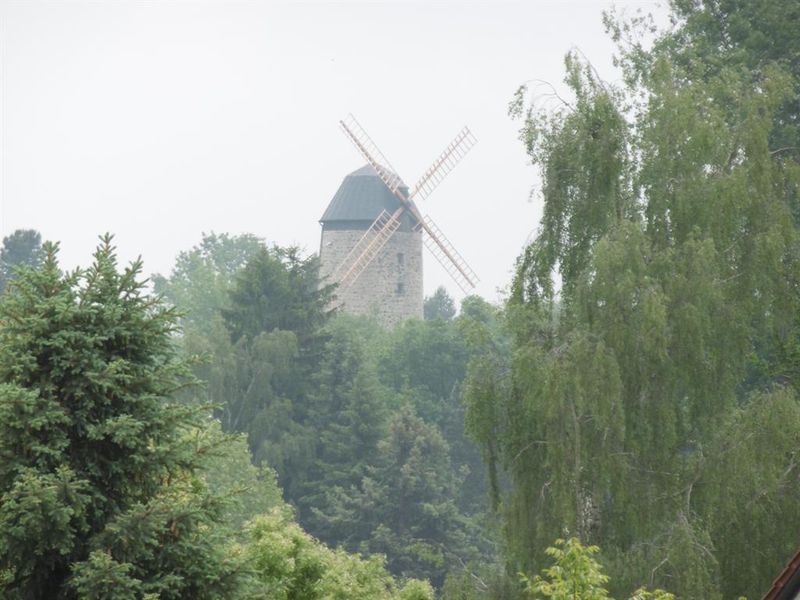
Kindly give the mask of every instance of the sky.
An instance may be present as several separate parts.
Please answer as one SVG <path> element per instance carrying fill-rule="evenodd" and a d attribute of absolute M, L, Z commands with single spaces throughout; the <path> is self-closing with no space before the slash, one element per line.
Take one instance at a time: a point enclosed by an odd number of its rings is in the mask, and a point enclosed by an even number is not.
<path fill-rule="evenodd" d="M 169 273 L 178 253 L 199 243 L 203 232 L 253 233 L 271 244 L 300 246 L 308 253 L 319 251 L 320 217 L 345 176 L 365 163 L 339 128 L 339 121 L 352 112 L 406 182 L 413 184 L 465 124 L 479 142 L 431 196 L 419 205 L 437 224 L 481 279 L 475 292 L 493 302 L 501 299 L 511 280 L 515 259 L 536 231 L 541 212 L 537 168 L 530 164 L 517 134 L 521 124 L 508 118 L 508 105 L 516 89 L 527 81 L 540 105 L 553 104 L 544 80 L 563 92 L 563 56 L 576 47 L 608 82 L 619 81 L 612 63 L 613 46 L 603 29 L 601 16 L 613 3 L 602 0 L 502 2 L 313 2 L 139 1 L 0 0 L 0 233 L 4 236 L 20 228 L 31 228 L 60 243 L 63 268 L 87 265 L 100 233 L 113 232 L 121 261 L 143 257 L 145 273 Z M 424 280 L 426 296 L 443 284 L 457 300 L 464 295 L 430 255 L 426 256 Z M 637 9 L 663 16 L 665 10 L 654 1 L 616 2 L 617 10 L 632 15 Z"/>

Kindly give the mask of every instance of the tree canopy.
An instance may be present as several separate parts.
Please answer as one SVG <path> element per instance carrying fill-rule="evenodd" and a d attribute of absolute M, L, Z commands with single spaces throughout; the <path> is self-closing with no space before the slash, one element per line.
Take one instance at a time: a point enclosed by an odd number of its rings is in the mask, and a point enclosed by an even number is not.
<path fill-rule="evenodd" d="M 176 344 L 178 310 L 145 292 L 139 261 L 119 270 L 110 236 L 103 237 L 90 268 L 64 274 L 57 265 L 57 245 L 45 244 L 41 269 L 22 269 L 0 302 L 0 589 L 4 598 L 75 598 L 128 600 L 150 598 L 378 598 L 406 600 L 432 600 L 431 584 L 412 578 L 396 583 L 379 556 L 364 558 L 326 547 L 299 528 L 289 507 L 283 503 L 273 472 L 267 465 L 253 466 L 244 439 L 223 434 L 220 424 L 209 418 L 209 405 L 186 400 L 185 388 L 196 385 L 191 360 Z"/>
<path fill-rule="evenodd" d="M 664 585 L 685 598 L 754 596 L 764 589 L 797 543 L 791 527 L 776 532 L 773 523 L 796 523 L 800 512 L 782 501 L 800 491 L 792 452 L 780 449 L 797 441 L 796 365 L 798 234 L 795 218 L 799 176 L 797 152 L 791 149 L 798 88 L 796 65 L 789 62 L 795 43 L 776 20 L 794 10 L 785 2 L 770 2 L 756 9 L 752 3 L 674 2 L 675 25 L 647 49 L 635 41 L 641 22 L 606 21 L 620 45 L 618 59 L 628 77 L 619 88 L 599 79 L 591 65 L 574 53 L 567 56 L 565 81 L 573 95 L 560 109 L 546 112 L 527 102 L 524 88 L 512 102 L 512 114 L 522 119 L 521 139 L 541 173 L 544 208 L 539 235 L 520 258 L 505 315 L 513 344 L 508 358 L 501 347 L 470 365 L 467 420 L 473 435 L 481 441 L 497 479 L 504 470 L 513 482 L 506 494 L 496 481 L 512 567 L 534 573 L 546 560 L 543 549 L 565 531 L 588 544 L 599 544 L 610 572 L 612 593 L 629 594 L 640 584 Z M 740 564 L 743 538 L 759 539 L 760 557 L 751 565 Z M 773 442 L 775 453 L 759 450 L 758 436 L 743 431 L 764 431 Z M 765 406 L 782 415 L 780 422 L 767 419 Z M 768 40 L 767 27 L 774 20 L 776 35 Z"/>
<path fill-rule="evenodd" d="M 189 434 L 203 425 L 201 411 L 169 402 L 170 397 L 188 381 L 188 364 L 176 353 L 171 337 L 175 327 L 175 313 L 143 293 L 139 262 L 119 272 L 110 236 L 103 238 L 90 269 L 63 274 L 58 267 L 56 245 L 46 244 L 41 269 L 22 271 L 0 302 L 0 465 L 0 584 L 7 598 L 133 597 L 144 592 L 163 596 L 209 598 L 227 594 L 236 586 L 236 565 L 225 558 L 225 545 L 209 529 L 218 518 L 214 500 L 197 487 L 192 475 L 203 449 Z"/>
<path fill-rule="evenodd" d="M 3 238 L 3 243 L 0 249 L 0 292 L 2 292 L 14 276 L 15 269 L 21 266 L 37 267 L 42 258 L 41 235 L 36 230 L 24 230 L 20 229 Z"/>
<path fill-rule="evenodd" d="M 56 247 L 29 229 L 4 238 L 0 258 L 0 590 L 2 598 L 152 600 L 158 598 L 460 600 L 584 599 L 717 600 L 759 596 L 795 549 L 800 521 L 800 287 L 800 39 L 795 32 L 800 6 L 787 0 L 671 0 L 669 26 L 660 31 L 645 17 L 604 17 L 624 78 L 612 85 L 577 50 L 566 55 L 562 104 L 542 110 L 523 85 L 510 104 L 524 150 L 539 169 L 543 210 L 538 235 L 518 259 L 507 298 L 500 307 L 470 295 L 459 307 L 442 286 L 425 300 L 424 316 L 384 330 L 370 319 L 332 310 L 335 287 L 319 280 L 319 258 L 248 235 L 209 234 L 179 257 L 169 276 L 156 275 L 149 295 L 138 261 L 121 268 L 110 236 L 103 236 L 89 268 L 62 272 Z"/>

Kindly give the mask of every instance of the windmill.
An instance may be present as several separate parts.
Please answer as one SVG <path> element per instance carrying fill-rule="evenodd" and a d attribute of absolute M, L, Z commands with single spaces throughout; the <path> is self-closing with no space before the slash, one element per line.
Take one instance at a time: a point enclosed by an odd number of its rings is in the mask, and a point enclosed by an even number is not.
<path fill-rule="evenodd" d="M 396 274 L 383 269 L 383 277 L 372 276 L 369 286 L 363 282 L 389 245 L 403 243 L 396 240 L 405 232 L 409 240 L 420 239 L 465 294 L 474 288 L 478 280 L 474 272 L 429 216 L 423 216 L 414 201 L 426 199 L 477 141 L 467 127 L 463 128 L 418 180 L 411 191 L 354 117 L 350 115 L 339 125 L 369 165 L 348 176 L 323 217 L 323 238 L 321 254 L 324 269 L 330 280 L 339 283 L 339 295 L 354 312 L 367 312 L 363 307 L 365 295 L 382 304 L 394 301 L 389 292 L 385 292 L 386 299 L 381 300 L 381 288 L 390 288 L 396 275 L 419 281 L 413 285 L 416 296 L 398 304 L 399 316 L 421 316 L 421 255 L 416 273 L 408 274 L 416 267 L 403 263 L 404 252 L 397 252 Z M 353 227 L 346 242 L 337 242 L 336 250 L 326 250 L 335 243 L 325 241 L 325 229 L 338 216 L 341 222 L 354 223 L 370 216 L 368 226 Z M 381 183 L 376 187 L 377 182 L 357 181 L 354 177 L 377 177 Z M 373 197 L 366 201 L 357 191 L 370 188 Z M 393 296 L 398 296 L 405 289 L 400 281 Z M 412 241 L 404 246 L 414 256 Z M 342 253 L 341 244 L 348 246 Z M 342 206 L 349 202 L 347 209 Z"/>

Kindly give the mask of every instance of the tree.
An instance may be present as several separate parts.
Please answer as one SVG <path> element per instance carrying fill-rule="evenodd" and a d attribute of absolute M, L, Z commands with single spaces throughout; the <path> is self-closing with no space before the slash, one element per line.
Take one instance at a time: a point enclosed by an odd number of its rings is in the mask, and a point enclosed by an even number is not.
<path fill-rule="evenodd" d="M 469 546 L 468 524 L 459 512 L 455 500 L 460 477 L 451 468 L 447 444 L 435 427 L 427 424 L 416 415 L 409 405 L 391 418 L 386 436 L 380 441 L 376 463 L 357 486 L 348 489 L 334 488 L 329 492 L 328 513 L 318 515 L 330 523 L 350 532 L 346 547 L 355 550 L 386 554 L 388 569 L 398 577 L 416 576 L 429 579 L 438 589 L 442 586 L 447 570 L 477 555 L 477 550 Z"/>
<path fill-rule="evenodd" d="M 746 14 L 743 3 L 675 3 L 678 8 L 705 14 L 665 34 L 650 53 L 638 47 L 620 56 L 628 76 L 624 89 L 601 82 L 589 63 L 568 56 L 566 81 L 574 98 L 554 113 L 525 107 L 524 91 L 511 107 L 524 120 L 521 135 L 531 159 L 541 167 L 544 208 L 540 234 L 520 258 L 504 318 L 512 341 L 509 360 L 501 347 L 487 346 L 487 356 L 472 363 L 466 388 L 470 431 L 480 440 L 493 468 L 512 569 L 534 572 L 542 568 L 546 543 L 566 531 L 587 544 L 599 544 L 611 574 L 611 593 L 630 594 L 647 574 L 685 598 L 720 598 L 748 580 L 749 590 L 765 587 L 782 562 L 770 553 L 744 576 L 736 559 L 745 531 L 771 531 L 770 549 L 793 543 L 792 533 L 773 531 L 771 522 L 795 522 L 799 511 L 777 499 L 795 484 L 779 474 L 794 471 L 792 454 L 778 451 L 765 476 L 758 465 L 762 442 L 744 443 L 741 454 L 725 445 L 732 422 L 751 433 L 764 424 L 780 448 L 791 446 L 796 434 L 791 400 L 779 394 L 783 420 L 764 420 L 764 413 L 751 409 L 791 382 L 794 333 L 800 302 L 795 283 L 800 275 L 793 211 L 800 173 L 773 143 L 787 106 L 797 99 L 795 81 L 781 61 L 761 61 L 756 69 L 730 55 L 717 65 L 710 51 L 685 53 L 670 41 L 705 22 L 714 46 L 716 21 L 705 18 L 716 9 Z M 730 527 L 717 520 L 719 504 L 738 504 L 721 481 L 728 476 L 741 483 L 743 496 L 755 494 L 744 482 L 763 481 L 764 500 L 745 526 Z M 512 482 L 506 495 L 498 482 L 504 469 Z M 737 456 L 737 475 L 726 469 L 729 454 Z M 727 516 L 743 517 L 730 506 Z"/>
<path fill-rule="evenodd" d="M 182 310 L 180 322 L 185 335 L 201 334 L 207 336 L 212 335 L 220 317 L 220 310 L 229 307 L 229 295 L 236 273 L 246 265 L 248 260 L 263 248 L 263 241 L 249 233 L 235 236 L 212 233 L 203 235 L 200 243 L 189 250 L 180 253 L 168 278 L 157 274 L 152 276 L 155 292 L 163 295 L 166 300 Z"/>
<path fill-rule="evenodd" d="M 14 276 L 15 269 L 20 266 L 27 266 L 34 267 L 38 266 L 41 260 L 41 235 L 36 230 L 17 230 L 3 239 L 3 245 L 0 251 L 0 292 L 2 292 Z"/>
<path fill-rule="evenodd" d="M 438 319 L 430 321 L 409 320 L 397 327 L 385 346 L 380 350 L 379 361 L 380 377 L 384 383 L 399 392 L 407 391 L 414 402 L 418 412 L 427 422 L 436 424 L 440 429 L 445 429 L 446 423 L 459 399 L 458 389 L 465 373 L 467 358 L 466 348 L 455 323 Z"/>
<path fill-rule="evenodd" d="M 443 286 L 439 286 L 432 296 L 425 298 L 423 308 L 423 312 L 425 320 L 430 320 L 439 319 L 447 321 L 451 320 L 456 315 L 456 310 L 454 301 Z"/>
<path fill-rule="evenodd" d="M 468 565 L 467 569 L 449 571 L 441 592 L 441 600 L 520 600 L 520 587 L 518 581 L 507 574 L 501 560 L 496 560 L 492 562 L 482 562 Z"/>
<path fill-rule="evenodd" d="M 256 582 L 252 597 L 273 600 L 313 600 L 318 599 L 355 600 L 433 600 L 433 591 L 428 583 L 410 579 L 399 590 L 384 566 L 382 557 L 373 556 L 366 559 L 338 550 L 331 550 L 316 541 L 293 522 L 289 509 L 275 509 L 253 521 L 248 528 L 251 541 L 246 548 L 246 555 L 254 570 Z"/>
<path fill-rule="evenodd" d="M 196 433 L 207 438 L 203 445 L 210 448 L 198 474 L 203 480 L 211 493 L 225 501 L 223 509 L 222 520 L 227 529 L 242 542 L 245 523 L 257 516 L 283 505 L 282 492 L 277 483 L 277 473 L 267 465 L 256 466 L 252 464 L 251 456 L 245 435 L 241 434 L 231 436 L 223 433 L 219 421 L 213 420 L 202 430 Z"/>
<path fill-rule="evenodd" d="M 333 286 L 319 287 L 319 262 L 316 256 L 301 259 L 298 248 L 287 248 L 274 247 L 260 249 L 237 275 L 234 286 L 230 293 L 230 307 L 221 311 L 234 343 L 243 336 L 252 336 L 277 329 L 294 332 L 303 344 L 325 324 L 331 313 L 329 308 Z"/>
<path fill-rule="evenodd" d="M 726 416 L 715 439 L 700 451 L 697 460 L 704 467 L 696 483 L 698 512 L 705 518 L 724 577 L 721 586 L 725 598 L 744 596 L 757 599 L 769 585 L 769 575 L 778 572 L 788 556 L 796 551 L 796 539 L 784 532 L 800 530 L 800 514 L 793 499 L 800 495 L 800 478 L 796 473 L 800 442 L 800 403 L 792 388 L 778 388 L 756 395 Z M 750 548 L 757 548 L 758 552 L 750 556 L 742 552 L 742 544 Z"/>
<path fill-rule="evenodd" d="M 218 325 L 187 343 L 188 350 L 207 352 L 211 361 L 195 370 L 199 377 L 208 382 L 207 399 L 217 406 L 215 413 L 220 419 L 225 431 L 247 433 L 254 462 L 268 464 L 276 470 L 288 500 L 297 500 L 295 483 L 302 481 L 314 458 L 317 442 L 314 431 L 309 427 L 308 398 L 312 375 L 318 367 L 325 341 L 322 329 L 330 316 L 329 303 L 331 288 L 317 289 L 318 261 L 313 257 L 302 259 L 295 248 L 268 248 L 261 246 L 234 276 Z"/>
<path fill-rule="evenodd" d="M 132 598 L 149 593 L 164 598 L 230 596 L 238 586 L 237 561 L 226 556 L 226 544 L 215 527 L 221 507 L 192 473 L 208 450 L 192 432 L 203 429 L 205 410 L 172 403 L 170 397 L 190 381 L 188 364 L 177 356 L 172 339 L 177 313 L 143 292 L 140 261 L 119 272 L 110 236 L 104 237 L 88 270 L 62 274 L 57 263 L 57 245 L 45 244 L 41 269 L 21 271 L 0 303 L 0 574 L 0 587 L 5 598 Z"/>
<path fill-rule="evenodd" d="M 354 539 L 359 541 L 357 529 L 346 523 L 337 523 L 321 516 L 328 511 L 328 491 L 335 488 L 348 489 L 358 485 L 374 463 L 379 441 L 385 436 L 393 395 L 379 382 L 374 358 L 370 356 L 366 340 L 358 329 L 356 320 L 343 315 L 330 323 L 326 330 L 327 340 L 320 365 L 313 377 L 313 385 L 309 397 L 309 422 L 318 441 L 315 460 L 308 472 L 298 502 L 304 523 L 309 531 L 327 543 L 351 547 Z"/>
<path fill-rule="evenodd" d="M 384 344 L 376 352 L 379 362 L 379 374 L 382 383 L 413 404 L 417 413 L 424 421 L 437 427 L 447 442 L 453 468 L 466 475 L 458 493 L 461 513 L 481 519 L 487 506 L 487 491 L 485 469 L 480 457 L 480 449 L 464 432 L 465 412 L 462 400 L 462 385 L 472 353 L 482 356 L 484 349 L 478 344 L 470 345 L 467 340 L 471 333 L 472 325 L 484 319 L 492 320 L 493 308 L 486 302 L 476 297 L 469 297 L 462 304 L 462 314 L 451 320 L 436 319 L 423 321 L 409 320 L 393 330 Z"/>
<path fill-rule="evenodd" d="M 736 72 L 754 87 L 772 84 L 777 71 L 786 81 L 788 92 L 771 113 L 771 126 L 768 141 L 773 167 L 785 172 L 786 185 L 781 191 L 792 211 L 795 227 L 800 228 L 800 144 L 800 43 L 794 32 L 793 21 L 800 13 L 795 2 L 783 0 L 767 0 L 755 4 L 737 0 L 722 2 L 673 2 L 674 17 L 681 26 L 660 36 L 651 52 L 645 53 L 622 47 L 630 73 L 645 79 L 651 65 L 662 56 L 671 56 L 693 80 L 712 81 Z M 797 382 L 798 352 L 797 340 L 800 335 L 800 320 L 785 328 L 777 333 L 768 331 L 757 343 L 751 366 L 750 388 L 762 388 L 772 382 L 788 383 Z"/>
<path fill-rule="evenodd" d="M 668 56 L 695 80 L 712 81 L 727 70 L 739 70 L 747 73 L 755 82 L 767 78 L 770 69 L 777 65 L 791 76 L 793 93 L 782 102 L 773 116 L 773 126 L 769 136 L 771 149 L 796 163 L 800 157 L 800 46 L 792 24 L 800 15 L 800 10 L 794 2 L 783 0 L 765 0 L 756 4 L 742 0 L 729 0 L 724 2 L 679 0 L 672 0 L 671 5 L 673 21 L 679 26 L 658 35 L 654 47 L 646 53 L 639 44 L 628 46 L 623 43 L 636 24 L 617 21 L 607 15 L 606 23 L 614 38 L 620 45 L 628 74 L 632 79 L 646 78 L 650 68 L 660 56 Z"/>
<path fill-rule="evenodd" d="M 601 566 L 592 556 L 600 550 L 595 546 L 584 547 L 576 537 L 568 540 L 557 539 L 554 546 L 547 548 L 546 553 L 554 559 L 554 565 L 543 570 L 545 577 L 537 575 L 532 581 L 522 577 L 528 592 L 532 597 L 552 598 L 554 600 L 569 600 L 579 598 L 583 600 L 611 600 L 604 586 L 608 581 L 608 576 L 603 574 Z"/>
<path fill-rule="evenodd" d="M 532 581 L 523 575 L 522 580 L 528 593 L 534 598 L 550 598 L 554 600 L 612 600 L 604 586 L 610 580 L 603 572 L 601 566 L 593 556 L 600 550 L 595 546 L 583 546 L 576 537 L 567 540 L 557 539 L 555 545 L 547 548 L 546 552 L 553 560 L 553 565 L 543 570 L 544 577 L 537 574 Z M 662 590 L 651 592 L 639 588 L 629 600 L 674 600 L 675 596 Z"/>
<path fill-rule="evenodd" d="M 299 524 L 324 542 L 354 550 L 367 549 L 375 529 L 392 510 L 393 495 L 382 487 L 374 503 L 368 498 L 381 454 L 379 443 L 387 437 L 389 417 L 405 401 L 411 402 L 436 423 L 419 428 L 420 437 L 442 441 L 434 445 L 436 460 L 448 461 L 454 447 L 459 461 L 446 468 L 451 493 L 456 494 L 469 462 L 470 485 L 464 488 L 460 504 L 476 514 L 483 506 L 480 453 L 463 435 L 463 413 L 459 401 L 459 385 L 467 358 L 458 327 L 453 320 L 410 323 L 397 332 L 387 332 L 368 320 L 342 315 L 330 320 L 329 303 L 331 288 L 318 288 L 316 259 L 302 259 L 296 250 L 261 247 L 229 281 L 229 295 L 214 326 L 206 325 L 202 334 L 186 334 L 182 339 L 184 350 L 208 354 L 211 360 L 194 368 L 196 375 L 207 381 L 206 400 L 214 405 L 225 432 L 245 432 L 254 463 L 276 471 L 287 501 L 296 508 Z M 448 540 L 431 542 L 437 549 L 437 585 L 450 563 L 442 563 L 443 548 L 454 541 L 450 558 L 473 556 L 477 541 L 477 527 L 466 524 L 455 502 L 442 512 L 444 523 L 454 522 L 457 529 L 450 538 L 438 531 L 431 536 Z M 407 549 L 398 541 L 374 549 L 386 553 L 391 566 Z M 403 570 L 403 575 L 426 576 L 430 567 L 424 557 Z M 168 284 L 191 293 L 194 283 L 187 287 L 181 278 L 172 278 Z M 415 550 L 427 548 L 422 530 Z M 439 427 L 452 439 L 452 447 L 441 438 Z M 239 522 L 247 512 L 235 509 L 232 513 Z"/>

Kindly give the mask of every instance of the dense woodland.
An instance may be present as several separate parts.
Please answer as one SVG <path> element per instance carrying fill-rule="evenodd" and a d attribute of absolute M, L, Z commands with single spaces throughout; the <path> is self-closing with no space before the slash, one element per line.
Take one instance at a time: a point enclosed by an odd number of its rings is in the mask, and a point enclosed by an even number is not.
<path fill-rule="evenodd" d="M 510 104 L 510 116 L 519 120 L 522 148 L 541 172 L 542 219 L 537 238 L 521 252 L 507 297 L 499 306 L 472 295 L 457 303 L 441 288 L 425 300 L 425 320 L 410 320 L 390 331 L 336 309 L 336 285 L 318 279 L 319 258 L 248 235 L 209 234 L 178 256 L 171 273 L 144 278 L 141 263 L 118 265 L 111 236 L 103 236 L 89 268 L 65 273 L 58 264 L 58 247 L 30 229 L 5 237 L 0 254 L 0 594 L 4 598 L 170 599 L 174 598 L 361 599 L 715 599 L 758 598 L 797 547 L 800 528 L 800 101 L 800 3 L 786 0 L 672 0 L 672 26 L 657 31 L 646 18 L 605 17 L 624 80 L 616 86 L 600 79 L 587 58 L 572 52 L 565 59 L 567 95 L 542 94 L 541 87 L 521 88 Z"/>

